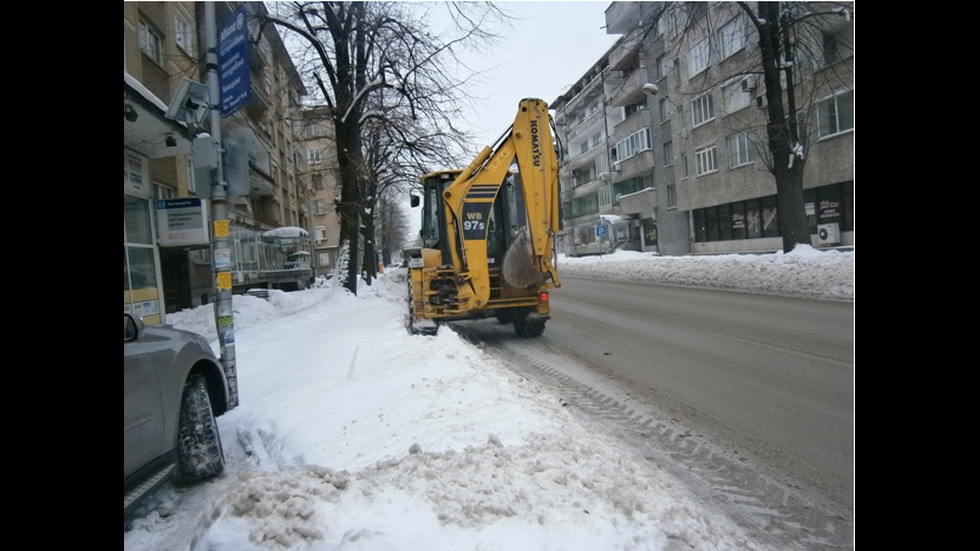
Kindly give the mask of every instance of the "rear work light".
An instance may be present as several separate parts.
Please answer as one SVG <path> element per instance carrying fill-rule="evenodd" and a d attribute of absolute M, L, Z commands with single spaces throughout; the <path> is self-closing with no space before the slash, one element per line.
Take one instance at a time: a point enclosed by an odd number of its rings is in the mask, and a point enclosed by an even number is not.
<path fill-rule="evenodd" d="M 549 300 L 549 296 L 547 292 L 542 292 L 540 295 L 539 299 L 540 303 L 547 303 Z"/>

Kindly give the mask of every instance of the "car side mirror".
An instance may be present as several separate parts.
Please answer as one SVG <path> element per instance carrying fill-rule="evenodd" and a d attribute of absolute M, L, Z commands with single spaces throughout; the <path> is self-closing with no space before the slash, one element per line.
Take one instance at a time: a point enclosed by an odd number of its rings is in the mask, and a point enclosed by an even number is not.
<path fill-rule="evenodd" d="M 128 313 L 124 313 L 124 343 L 136 340 L 139 338 L 143 331 L 144 325 L 141 318 Z"/>

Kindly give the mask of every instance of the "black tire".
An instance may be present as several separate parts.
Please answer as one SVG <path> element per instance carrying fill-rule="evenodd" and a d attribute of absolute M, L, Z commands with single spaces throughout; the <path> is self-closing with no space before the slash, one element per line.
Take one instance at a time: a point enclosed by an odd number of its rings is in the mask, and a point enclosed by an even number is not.
<path fill-rule="evenodd" d="M 220 474 L 224 471 L 225 459 L 218 429 L 211 405 L 208 391 L 203 375 L 196 374 L 189 377 L 184 388 L 179 418 L 177 452 L 178 459 L 177 478 L 179 483 L 189 483 Z"/>
<path fill-rule="evenodd" d="M 529 338 L 538 337 L 543 334 L 545 326 L 545 320 L 529 321 L 526 313 L 524 314 L 515 314 L 513 322 L 515 333 L 518 337 L 525 338 Z"/>
<path fill-rule="evenodd" d="M 514 320 L 513 311 L 506 309 L 496 309 L 495 314 L 496 319 L 499 324 L 505 324 L 510 323 Z"/>

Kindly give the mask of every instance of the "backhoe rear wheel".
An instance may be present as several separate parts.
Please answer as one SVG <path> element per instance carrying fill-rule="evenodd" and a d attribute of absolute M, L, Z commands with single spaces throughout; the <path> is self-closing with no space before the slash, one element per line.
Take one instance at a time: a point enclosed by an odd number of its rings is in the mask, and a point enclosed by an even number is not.
<path fill-rule="evenodd" d="M 528 312 L 515 312 L 513 322 L 515 333 L 518 337 L 527 338 L 539 337 L 543 333 L 545 326 L 545 319 L 528 319 Z"/>

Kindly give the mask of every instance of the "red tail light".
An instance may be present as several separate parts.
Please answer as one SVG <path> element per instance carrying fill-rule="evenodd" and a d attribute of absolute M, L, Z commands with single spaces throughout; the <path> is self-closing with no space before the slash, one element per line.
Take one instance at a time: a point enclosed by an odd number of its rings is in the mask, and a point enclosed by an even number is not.
<path fill-rule="evenodd" d="M 549 300 L 549 296 L 547 292 L 542 292 L 540 295 L 540 303 L 547 303 Z"/>

